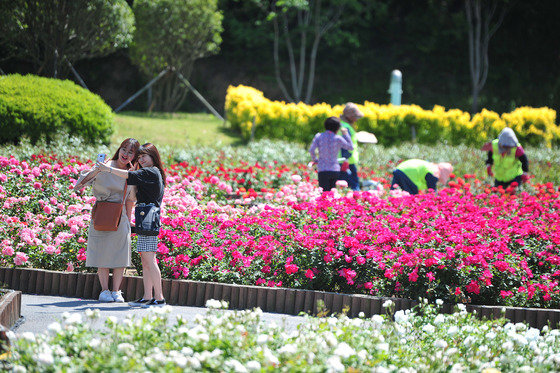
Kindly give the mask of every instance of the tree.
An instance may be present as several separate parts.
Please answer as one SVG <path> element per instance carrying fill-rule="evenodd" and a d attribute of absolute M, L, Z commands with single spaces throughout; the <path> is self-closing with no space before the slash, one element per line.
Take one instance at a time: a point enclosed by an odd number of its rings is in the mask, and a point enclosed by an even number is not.
<path fill-rule="evenodd" d="M 465 10 L 467 21 L 470 75 L 471 79 L 472 99 L 472 104 L 471 111 L 474 115 L 478 110 L 478 103 L 479 95 L 486 82 L 489 69 L 489 63 L 488 50 L 490 40 L 502 23 L 510 3 L 506 0 L 465 0 Z"/>
<path fill-rule="evenodd" d="M 133 13 L 125 0 L 1 0 L 0 11 L 3 15 L 0 19 L 0 41 L 10 52 L 9 56 L 32 62 L 37 68 L 36 74 L 55 77 L 65 70 L 68 62 L 72 63 L 80 59 L 104 56 L 119 48 L 126 47 L 131 40 L 134 27 Z"/>
<path fill-rule="evenodd" d="M 133 8 L 136 19 L 136 28 L 131 54 L 133 62 L 139 66 L 144 73 L 153 76 L 166 68 L 171 68 L 180 73 L 189 80 L 195 60 L 217 53 L 221 42 L 222 22 L 222 14 L 217 7 L 217 0 L 135 0 Z M 154 85 L 154 100 L 152 106 L 159 110 L 170 112 L 176 111 L 184 100 L 188 91 L 180 82 L 176 74 L 168 74 Z"/>
<path fill-rule="evenodd" d="M 342 17 L 347 9 L 349 14 L 357 14 L 364 7 L 359 0 L 253 0 L 256 5 L 267 14 L 266 18 L 273 26 L 273 52 L 275 76 L 279 87 L 287 101 L 295 102 L 303 101 L 308 104 L 312 99 L 318 50 L 321 43 L 329 33 L 336 34 L 329 37 L 332 42 L 338 36 L 344 36 L 350 39 L 353 43 L 357 43 L 357 39 L 348 34 L 344 35 L 340 26 L 351 17 Z M 283 70 L 284 65 L 280 53 L 281 42 L 286 50 L 290 90 L 284 81 Z"/>

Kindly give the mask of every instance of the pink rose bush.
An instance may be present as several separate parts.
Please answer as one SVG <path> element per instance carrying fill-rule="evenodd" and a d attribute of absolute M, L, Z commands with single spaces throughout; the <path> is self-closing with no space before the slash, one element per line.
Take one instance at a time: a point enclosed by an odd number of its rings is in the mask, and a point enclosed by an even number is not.
<path fill-rule="evenodd" d="M 321 195 L 314 174 L 303 165 L 255 164 L 219 159 L 195 164 L 181 163 L 168 166 L 169 184 L 166 190 L 158 255 L 159 264 L 165 277 L 256 285 L 404 297 L 505 305 L 545 307 L 560 307 L 560 211 L 559 194 L 552 184 L 537 184 L 522 193 L 486 187 L 472 175 L 454 179 L 447 188 L 413 196 L 400 192 L 386 192 L 389 178 L 375 178 L 386 188 L 364 192 L 353 192 L 341 187 Z M 28 160 L 0 157 L 0 218 L 1 266 L 28 266 L 66 271 L 91 270 L 84 267 L 90 211 L 95 199 L 86 192 L 82 195 L 72 189 L 79 171 L 92 167 L 77 160 L 36 155 Z"/>

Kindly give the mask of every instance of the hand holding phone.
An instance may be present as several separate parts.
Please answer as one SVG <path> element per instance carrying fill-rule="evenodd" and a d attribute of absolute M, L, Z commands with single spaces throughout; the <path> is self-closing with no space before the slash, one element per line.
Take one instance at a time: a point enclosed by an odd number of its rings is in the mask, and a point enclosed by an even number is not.
<path fill-rule="evenodd" d="M 98 154 L 97 157 L 97 162 L 102 163 L 105 161 L 106 155 L 104 154 Z"/>

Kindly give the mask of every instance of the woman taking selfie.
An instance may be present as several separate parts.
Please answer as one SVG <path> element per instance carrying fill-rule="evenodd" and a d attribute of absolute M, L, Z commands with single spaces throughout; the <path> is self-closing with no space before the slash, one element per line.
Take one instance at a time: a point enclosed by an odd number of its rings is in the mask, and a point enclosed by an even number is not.
<path fill-rule="evenodd" d="M 107 173 L 101 173 L 99 168 L 96 164 L 90 171 L 82 172 L 73 190 L 80 190 L 87 186 L 92 186 L 93 194 L 97 201 L 120 203 L 125 202 L 117 229 L 113 231 L 95 230 L 93 216 L 91 220 L 88 234 L 86 266 L 98 268 L 98 275 L 101 286 L 101 292 L 98 299 L 103 302 L 125 302 L 120 290 L 125 268 L 131 265 L 131 255 L 130 251 L 131 243 L 131 230 L 130 223 L 131 213 L 135 198 L 134 188 L 128 188 L 124 197 L 125 183 L 123 179 L 115 175 Z M 130 168 L 132 163 L 136 161 L 138 149 L 140 145 L 136 139 L 128 138 L 122 142 L 119 148 L 110 160 L 106 162 L 109 166 L 125 171 Z M 109 290 L 109 269 L 113 269 L 112 291 Z"/>
<path fill-rule="evenodd" d="M 141 146 L 138 150 L 138 169 L 133 171 L 118 168 L 102 163 L 96 164 L 103 173 L 109 173 L 126 180 L 127 184 L 137 187 L 135 216 L 136 224 L 135 230 L 138 235 L 137 248 L 141 258 L 143 275 L 144 294 L 142 298 L 129 303 L 129 305 L 142 307 L 161 306 L 166 304 L 162 290 L 161 273 L 156 258 L 160 220 L 159 212 L 161 207 L 166 181 L 166 176 L 158 150 L 153 144 L 148 143 Z"/>

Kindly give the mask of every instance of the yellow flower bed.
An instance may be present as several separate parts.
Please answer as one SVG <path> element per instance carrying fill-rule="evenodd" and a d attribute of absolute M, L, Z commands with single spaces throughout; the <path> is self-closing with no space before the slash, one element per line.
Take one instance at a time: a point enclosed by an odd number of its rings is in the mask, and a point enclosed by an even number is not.
<path fill-rule="evenodd" d="M 538 108 L 522 107 L 501 115 L 485 109 L 471 117 L 469 113 L 456 109 L 447 110 L 441 106 L 436 106 L 431 110 L 426 110 L 416 105 L 394 106 L 390 104 L 382 105 L 367 101 L 363 104 L 358 106 L 365 116 L 357 124 L 358 129 L 374 133 L 381 144 L 388 145 L 411 140 L 413 126 L 417 142 L 430 144 L 442 141 L 454 144 L 463 143 L 477 145 L 494 138 L 504 127 L 509 126 L 514 130 L 522 144 L 533 145 L 543 144 L 549 147 L 554 144 L 560 144 L 560 130 L 556 124 L 556 112 L 548 107 Z M 225 105 L 227 119 L 233 128 L 240 131 L 245 140 L 250 138 L 253 130 L 255 138 L 275 138 L 309 143 L 316 132 L 323 132 L 323 121 L 330 116 L 338 116 L 342 113 L 343 105 L 333 106 L 323 103 L 313 105 L 288 103 L 281 101 L 272 101 L 264 97 L 263 93 L 251 87 L 241 85 L 228 87 Z"/>

